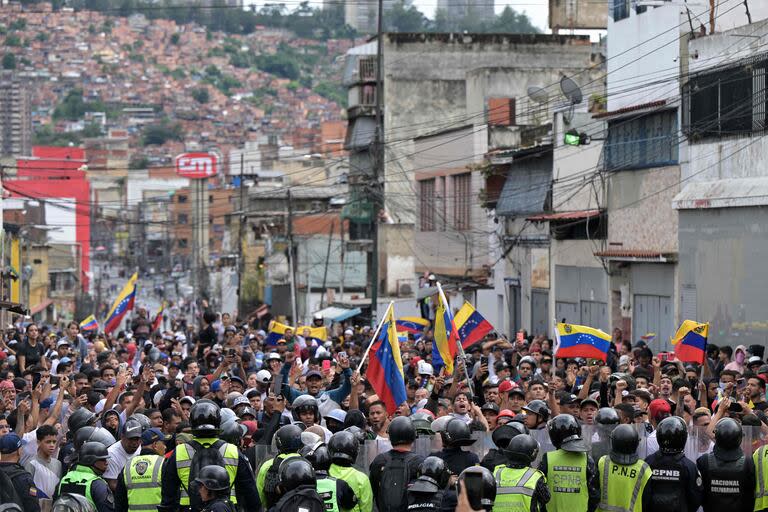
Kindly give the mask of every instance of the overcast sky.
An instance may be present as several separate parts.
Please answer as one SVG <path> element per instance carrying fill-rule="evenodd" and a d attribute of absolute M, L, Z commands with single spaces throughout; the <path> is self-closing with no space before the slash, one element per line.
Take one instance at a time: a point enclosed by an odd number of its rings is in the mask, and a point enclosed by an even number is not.
<path fill-rule="evenodd" d="M 526 13 L 535 25 L 543 31 L 547 29 L 548 19 L 548 0 L 516 0 L 512 1 L 496 0 L 495 5 L 496 12 L 499 13 L 508 5 L 518 12 L 522 12 Z M 433 18 L 437 5 L 437 0 L 413 0 L 414 5 L 418 7 L 420 11 L 430 18 Z M 480 2 L 488 2 L 492 0 L 474 0 Z"/>

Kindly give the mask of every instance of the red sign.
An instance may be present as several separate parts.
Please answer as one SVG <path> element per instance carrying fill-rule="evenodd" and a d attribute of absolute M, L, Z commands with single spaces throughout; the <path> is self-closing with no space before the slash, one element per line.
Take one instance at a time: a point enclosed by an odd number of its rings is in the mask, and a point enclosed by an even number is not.
<path fill-rule="evenodd" d="M 175 159 L 176 172 L 180 176 L 191 179 L 202 179 L 211 177 L 217 175 L 217 156 L 211 153 L 204 153 L 198 152 L 196 153 L 185 153 L 177 156 Z"/>

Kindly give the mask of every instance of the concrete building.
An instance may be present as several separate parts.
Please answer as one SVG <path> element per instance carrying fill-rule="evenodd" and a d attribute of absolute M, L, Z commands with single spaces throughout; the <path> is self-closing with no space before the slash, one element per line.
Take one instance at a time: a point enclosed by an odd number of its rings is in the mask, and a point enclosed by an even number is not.
<path fill-rule="evenodd" d="M 378 6 L 378 0 L 345 0 L 344 8 L 345 12 L 345 23 L 361 33 L 368 34 L 377 32 Z M 385 13 L 399 0 L 383 0 L 383 6 Z M 406 0 L 405 4 L 409 5 L 410 1 Z"/>
<path fill-rule="evenodd" d="M 14 71 L 0 71 L 0 157 L 5 156 L 18 157 L 31 155 L 32 143 L 32 124 L 30 95 L 28 86 Z"/>
<path fill-rule="evenodd" d="M 483 22 L 492 21 L 495 16 L 495 3 L 491 0 L 438 0 L 437 7 L 437 11 L 443 11 L 449 21 L 457 22 L 467 18 Z"/>

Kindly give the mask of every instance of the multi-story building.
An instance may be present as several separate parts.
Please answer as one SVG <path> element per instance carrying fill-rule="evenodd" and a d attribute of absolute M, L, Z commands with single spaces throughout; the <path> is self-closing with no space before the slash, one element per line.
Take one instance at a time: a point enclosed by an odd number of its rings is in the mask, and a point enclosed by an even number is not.
<path fill-rule="evenodd" d="M 378 0 L 345 0 L 345 23 L 361 33 L 376 33 L 377 27 Z M 383 7 L 385 11 L 390 10 L 397 0 L 383 0 Z M 410 5 L 410 0 L 405 2 Z"/>
<path fill-rule="evenodd" d="M 457 22 L 465 19 L 470 18 L 479 22 L 485 22 L 493 20 L 495 16 L 494 7 L 494 2 L 491 0 L 438 0 L 437 10 L 442 11 L 449 21 Z"/>
<path fill-rule="evenodd" d="M 17 157 L 30 155 L 32 146 L 32 130 L 31 105 L 28 86 L 14 71 L 0 71 L 0 156 L 10 156 Z"/>

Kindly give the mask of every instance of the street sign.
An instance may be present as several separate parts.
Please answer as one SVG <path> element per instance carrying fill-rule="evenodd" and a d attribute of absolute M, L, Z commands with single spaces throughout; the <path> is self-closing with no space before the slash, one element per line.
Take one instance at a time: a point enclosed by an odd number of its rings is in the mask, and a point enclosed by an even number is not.
<path fill-rule="evenodd" d="M 175 159 L 176 172 L 179 176 L 191 179 L 202 179 L 211 177 L 217 175 L 217 167 L 218 159 L 216 155 L 211 153 L 194 152 L 190 153 L 185 153 L 178 155 Z"/>

